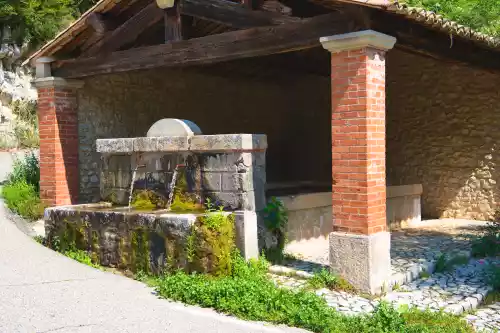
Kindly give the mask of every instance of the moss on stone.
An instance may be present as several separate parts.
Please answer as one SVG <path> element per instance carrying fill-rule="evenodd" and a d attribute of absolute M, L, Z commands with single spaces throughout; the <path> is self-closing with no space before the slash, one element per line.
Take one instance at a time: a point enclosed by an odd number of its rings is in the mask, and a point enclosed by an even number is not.
<path fill-rule="evenodd" d="M 190 260 L 189 267 L 189 271 L 194 271 L 211 274 L 217 276 L 229 275 L 232 271 L 232 257 L 231 255 L 235 248 L 234 241 L 234 216 L 221 212 L 210 212 L 204 216 L 200 217 L 193 226 L 192 235 L 192 239 L 188 241 L 188 247 L 185 251 L 190 251 L 189 256 Z"/>
<path fill-rule="evenodd" d="M 132 207 L 137 210 L 151 210 L 165 208 L 167 204 L 167 199 L 161 195 L 152 190 L 142 190 L 138 191 L 134 191 L 133 198 L 131 204 Z"/>
<path fill-rule="evenodd" d="M 176 213 L 200 213 L 204 211 L 203 206 L 199 202 L 194 194 L 182 193 L 182 191 L 175 189 L 173 201 L 170 207 L 170 211 Z"/>
<path fill-rule="evenodd" d="M 99 264 L 100 262 L 100 249 L 101 251 L 99 232 L 96 230 L 91 230 L 91 258 L 93 263 Z"/>
<path fill-rule="evenodd" d="M 138 272 L 141 271 L 145 273 L 149 273 L 150 271 L 149 239 L 147 230 L 143 228 L 138 228 L 131 232 L 131 267 L 134 272 Z"/>

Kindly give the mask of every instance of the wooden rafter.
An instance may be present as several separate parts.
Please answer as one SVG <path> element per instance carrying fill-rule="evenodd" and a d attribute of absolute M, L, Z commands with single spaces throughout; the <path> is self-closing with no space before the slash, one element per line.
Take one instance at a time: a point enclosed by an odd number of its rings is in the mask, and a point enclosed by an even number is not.
<path fill-rule="evenodd" d="M 101 52 L 105 53 L 115 51 L 124 45 L 134 41 L 144 30 L 160 21 L 163 17 L 163 11 L 157 6 L 155 2 L 152 2 L 119 27 L 107 35 L 82 54 L 85 56 L 93 55 Z"/>
<path fill-rule="evenodd" d="M 333 34 L 346 33 L 348 28 L 347 20 L 341 13 L 333 13 L 304 20 L 298 23 L 292 23 L 278 26 L 254 28 L 165 44 L 139 48 L 116 52 L 100 57 L 67 60 L 58 62 L 54 75 L 68 78 L 89 76 L 102 74 L 163 67 L 194 65 L 215 63 L 225 61 L 294 51 L 319 46 L 319 37 Z"/>
<path fill-rule="evenodd" d="M 240 29 L 262 26 L 281 24 L 299 21 L 301 19 L 286 16 L 276 13 L 272 13 L 261 11 L 252 11 L 240 4 L 224 0 L 183 0 L 180 7 L 180 10 L 182 14 L 215 22 Z M 84 52 L 82 56 L 91 56 L 101 53 L 112 52 L 118 50 L 125 45 L 134 41 L 145 30 L 163 19 L 165 13 L 152 2 L 119 27 L 111 32 L 109 32 L 100 40 Z"/>

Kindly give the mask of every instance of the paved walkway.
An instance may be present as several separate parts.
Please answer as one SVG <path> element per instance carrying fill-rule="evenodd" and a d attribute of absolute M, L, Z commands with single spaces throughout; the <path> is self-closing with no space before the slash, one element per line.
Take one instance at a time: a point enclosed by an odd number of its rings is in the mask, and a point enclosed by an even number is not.
<path fill-rule="evenodd" d="M 18 230 L 14 224 L 7 220 L 3 203 L 0 200 L 0 332 L 16 333 L 21 332 L 37 333 L 54 332 L 60 333 L 107 332 L 202 332 L 235 333 L 242 332 L 305 332 L 297 329 L 276 327 L 248 322 L 217 314 L 211 310 L 190 307 L 160 299 L 152 294 L 152 290 L 141 283 L 124 277 L 100 271 L 78 263 L 40 245 Z"/>

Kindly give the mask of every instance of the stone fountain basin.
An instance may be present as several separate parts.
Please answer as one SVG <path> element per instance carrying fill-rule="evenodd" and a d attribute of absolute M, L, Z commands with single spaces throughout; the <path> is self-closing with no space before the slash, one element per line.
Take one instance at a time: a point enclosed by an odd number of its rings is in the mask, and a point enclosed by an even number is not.
<path fill-rule="evenodd" d="M 138 271 L 138 256 L 141 255 L 142 261 L 147 260 L 153 273 L 158 272 L 167 264 L 167 258 L 173 258 L 175 268 L 182 269 L 188 267 L 187 256 L 187 243 L 194 224 L 205 213 L 170 213 L 165 210 L 147 211 L 130 210 L 126 207 L 113 207 L 111 203 L 88 204 L 52 207 L 45 210 L 44 218 L 46 235 L 49 241 L 57 236 L 60 242 L 66 244 L 75 243 L 78 248 L 89 251 L 95 260 L 104 266 L 116 267 Z M 242 211 L 227 213 L 234 214 L 234 224 L 235 244 L 240 250 L 243 256 L 247 258 L 248 239 L 256 235 L 256 219 L 250 226 L 248 222 L 248 212 Z M 208 257 L 210 257 L 210 249 L 204 249 Z M 139 248 L 145 253 L 139 254 Z M 245 227 L 245 216 L 247 223 Z"/>

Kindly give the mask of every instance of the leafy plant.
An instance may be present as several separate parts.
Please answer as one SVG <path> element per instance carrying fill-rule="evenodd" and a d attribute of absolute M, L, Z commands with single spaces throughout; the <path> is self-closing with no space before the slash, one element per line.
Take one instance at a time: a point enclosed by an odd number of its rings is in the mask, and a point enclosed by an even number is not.
<path fill-rule="evenodd" d="M 22 180 L 14 183 L 10 183 L 5 186 L 2 191 L 2 195 L 9 209 L 22 216 L 31 220 L 36 220 L 43 216 L 44 207 L 34 186 Z"/>
<path fill-rule="evenodd" d="M 234 268 L 231 275 L 216 278 L 199 274 L 187 274 L 183 272 L 178 272 L 158 278 L 154 283 L 155 288 L 160 296 L 193 305 L 213 308 L 218 311 L 248 320 L 263 321 L 303 328 L 314 332 L 343 333 L 398 333 L 403 332 L 416 333 L 424 332 L 451 333 L 463 332 L 472 333 L 473 329 L 466 322 L 451 314 L 422 312 L 417 310 L 411 309 L 401 313 L 388 304 L 382 303 L 378 306 L 372 316 L 367 315 L 359 316 L 344 316 L 328 306 L 325 300 L 311 292 L 305 290 L 295 291 L 278 287 L 266 277 L 266 268 L 268 264 L 262 259 L 247 263 L 239 256 L 234 257 Z"/>
<path fill-rule="evenodd" d="M 447 270 L 447 258 L 446 254 L 441 254 L 436 261 L 435 266 L 435 272 L 437 273 L 441 273 Z"/>
<path fill-rule="evenodd" d="M 62 253 L 68 257 L 79 262 L 91 267 L 97 268 L 101 267 L 93 262 L 91 257 L 88 253 L 88 252 L 83 250 L 72 248 L 69 249 Z"/>
<path fill-rule="evenodd" d="M 39 160 L 34 153 L 28 153 L 22 159 L 18 159 L 14 161 L 13 168 L 12 172 L 8 175 L 7 180 L 7 184 L 14 185 L 12 184 L 23 182 L 34 187 L 36 193 L 39 193 L 40 172 Z"/>
<path fill-rule="evenodd" d="M 500 212 L 497 210 L 494 220 L 489 223 L 485 229 L 482 235 L 477 237 L 472 238 L 472 255 L 476 257 L 492 257 L 500 255 Z"/>
<path fill-rule="evenodd" d="M 262 212 L 265 225 L 268 231 L 276 238 L 277 242 L 276 246 L 265 250 L 265 254 L 268 259 L 274 262 L 279 262 L 283 261 L 284 255 L 284 250 L 286 243 L 286 227 L 288 223 L 288 214 L 282 202 L 275 197 L 272 197 Z"/>

